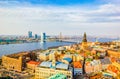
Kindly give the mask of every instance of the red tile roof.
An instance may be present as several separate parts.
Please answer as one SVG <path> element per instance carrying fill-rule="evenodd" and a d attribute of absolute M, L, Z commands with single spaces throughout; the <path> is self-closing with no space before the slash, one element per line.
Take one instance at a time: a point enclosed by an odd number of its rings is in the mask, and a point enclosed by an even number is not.
<path fill-rule="evenodd" d="M 115 72 L 113 73 L 118 73 L 119 72 L 117 68 L 118 67 L 116 67 L 113 65 L 109 65 L 107 69 L 110 71 Z"/>
<path fill-rule="evenodd" d="M 33 61 L 29 61 L 27 64 L 39 65 L 41 63 L 39 62 Z"/>
<path fill-rule="evenodd" d="M 74 69 L 75 68 L 82 68 L 82 66 L 81 62 L 73 62 Z"/>

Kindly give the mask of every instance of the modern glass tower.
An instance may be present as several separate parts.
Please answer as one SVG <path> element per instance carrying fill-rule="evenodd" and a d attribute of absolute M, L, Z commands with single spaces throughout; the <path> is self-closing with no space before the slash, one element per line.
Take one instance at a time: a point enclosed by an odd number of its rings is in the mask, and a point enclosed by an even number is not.
<path fill-rule="evenodd" d="M 35 39 L 39 38 L 38 37 L 37 33 L 36 35 L 35 33 Z"/>
<path fill-rule="evenodd" d="M 32 38 L 32 31 L 28 31 L 28 37 L 31 38 Z"/>
<path fill-rule="evenodd" d="M 41 42 L 45 42 L 46 40 L 46 33 L 41 33 Z"/>

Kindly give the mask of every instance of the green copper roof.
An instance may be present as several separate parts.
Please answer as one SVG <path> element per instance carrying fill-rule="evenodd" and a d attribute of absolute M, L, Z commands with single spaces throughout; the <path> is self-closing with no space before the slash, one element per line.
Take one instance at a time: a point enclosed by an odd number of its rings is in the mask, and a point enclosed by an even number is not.
<path fill-rule="evenodd" d="M 57 74 L 56 74 L 48 78 L 49 79 L 67 79 L 67 76 L 63 74 L 59 73 Z"/>

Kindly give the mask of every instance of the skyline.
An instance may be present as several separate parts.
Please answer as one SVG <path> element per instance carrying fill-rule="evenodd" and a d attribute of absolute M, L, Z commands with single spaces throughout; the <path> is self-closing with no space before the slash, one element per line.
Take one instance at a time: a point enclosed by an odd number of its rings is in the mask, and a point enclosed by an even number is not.
<path fill-rule="evenodd" d="M 120 21 L 120 5 L 119 7 L 120 2 L 119 0 L 113 1 L 115 0 L 100 0 L 102 1 L 94 0 L 68 0 L 35 0 L 31 0 L 27 1 L 21 0 L 11 0 L 13 1 L 5 0 L 2 1 L 0 1 L 0 35 L 27 35 L 27 31 L 31 31 L 36 34 L 40 34 L 41 32 L 45 32 L 50 35 L 58 35 L 61 31 L 63 35 L 82 35 L 85 31 L 88 35 L 103 36 L 114 36 L 119 37 Z"/>

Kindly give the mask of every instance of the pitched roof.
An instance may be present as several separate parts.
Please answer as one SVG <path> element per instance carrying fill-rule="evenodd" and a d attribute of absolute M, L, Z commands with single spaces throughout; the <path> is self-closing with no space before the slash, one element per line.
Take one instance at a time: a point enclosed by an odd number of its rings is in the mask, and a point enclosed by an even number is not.
<path fill-rule="evenodd" d="M 105 59 L 100 59 L 101 63 L 101 64 L 105 65 L 106 64 L 111 64 L 110 59 L 108 58 L 103 58 Z"/>
<path fill-rule="evenodd" d="M 81 62 L 73 62 L 73 67 L 76 68 L 82 68 L 82 66 Z"/>
<path fill-rule="evenodd" d="M 61 62 L 56 62 L 56 64 L 55 68 L 64 69 L 68 69 L 68 64 L 65 64 Z M 45 61 L 41 63 L 40 66 L 45 67 L 53 68 L 52 67 L 52 62 L 46 61 Z"/>
<path fill-rule="evenodd" d="M 113 65 L 109 65 L 107 69 L 110 71 L 115 72 L 113 73 L 118 73 L 118 71 L 117 67 L 116 67 Z"/>
<path fill-rule="evenodd" d="M 66 64 L 60 63 L 56 65 L 56 68 L 63 69 L 68 69 L 68 65 Z"/>
<path fill-rule="evenodd" d="M 27 64 L 39 65 L 41 63 L 39 62 L 33 61 L 29 61 Z"/>
<path fill-rule="evenodd" d="M 65 60 L 69 62 L 69 63 L 73 61 L 72 60 L 71 58 L 63 58 L 63 60 Z"/>
<path fill-rule="evenodd" d="M 45 61 L 41 63 L 40 66 L 47 67 L 51 67 L 52 66 L 52 62 L 46 61 Z"/>

